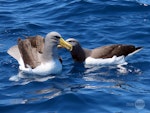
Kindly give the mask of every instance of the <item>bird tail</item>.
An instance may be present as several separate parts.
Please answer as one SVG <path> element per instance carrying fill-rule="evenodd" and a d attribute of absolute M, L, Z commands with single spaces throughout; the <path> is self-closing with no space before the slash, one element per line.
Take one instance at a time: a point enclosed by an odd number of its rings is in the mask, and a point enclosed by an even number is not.
<path fill-rule="evenodd" d="M 136 53 L 142 50 L 144 48 L 142 47 L 137 47 L 136 46 L 135 51 L 131 52 L 133 53 L 128 54 L 128 56 L 131 56 Z"/>

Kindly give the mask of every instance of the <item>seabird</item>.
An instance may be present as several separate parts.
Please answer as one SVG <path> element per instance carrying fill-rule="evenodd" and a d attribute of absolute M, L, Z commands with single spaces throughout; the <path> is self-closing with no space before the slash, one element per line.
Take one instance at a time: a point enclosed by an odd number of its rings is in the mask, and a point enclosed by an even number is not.
<path fill-rule="evenodd" d="M 97 65 L 104 64 L 121 64 L 126 63 L 124 58 L 127 56 L 129 56 L 141 50 L 143 48 L 141 47 L 136 47 L 133 45 L 128 45 L 118 44 L 108 45 L 100 47 L 94 48 L 96 49 L 91 49 L 91 50 L 86 48 L 82 48 L 78 40 L 77 40 L 73 38 L 68 38 L 70 39 L 65 40 L 73 46 L 71 51 L 70 52 L 74 61 L 81 62 L 85 62 L 85 64 L 99 64 Z"/>
<path fill-rule="evenodd" d="M 19 65 L 19 69 L 26 73 L 42 75 L 53 74 L 59 74 L 62 70 L 62 65 L 59 59 L 59 57 L 57 49 L 58 44 L 59 44 L 63 47 L 69 50 L 72 50 L 72 45 L 65 41 L 59 33 L 55 32 L 51 32 L 47 34 L 45 38 L 44 38 L 40 36 L 32 37 L 28 37 L 28 38 L 24 40 L 18 39 L 18 45 L 16 45 L 10 48 L 7 52 L 10 55 L 17 60 L 20 66 Z"/>

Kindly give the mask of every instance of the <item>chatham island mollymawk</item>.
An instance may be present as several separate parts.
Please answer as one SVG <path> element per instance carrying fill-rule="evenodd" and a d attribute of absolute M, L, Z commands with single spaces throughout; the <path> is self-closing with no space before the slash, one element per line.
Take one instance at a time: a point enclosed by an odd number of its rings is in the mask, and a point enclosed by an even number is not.
<path fill-rule="evenodd" d="M 65 40 L 72 45 L 72 50 L 70 52 L 74 61 L 80 62 L 84 62 L 85 64 L 94 65 L 106 65 L 113 64 L 120 65 L 127 64 L 126 60 L 125 62 L 125 57 L 128 56 L 132 55 L 137 52 L 141 50 L 143 48 L 141 47 L 136 47 L 133 45 L 128 45 L 118 44 L 108 45 L 100 47 L 95 48 L 90 50 L 91 49 L 83 48 L 82 48 L 78 40 L 77 40 L 73 38 L 68 38 L 70 39 Z M 60 45 L 59 47 L 61 47 Z"/>
<path fill-rule="evenodd" d="M 51 32 L 47 34 L 45 38 L 42 37 L 38 35 L 34 37 L 29 37 L 24 40 L 18 39 L 18 45 L 16 45 L 10 48 L 7 52 L 8 54 L 17 60 L 20 66 L 19 67 L 20 70 L 26 73 L 42 75 L 53 74 L 59 74 L 62 70 L 62 65 L 60 61 L 60 57 L 59 57 L 57 48 L 58 44 L 67 49 L 70 50 L 72 49 L 72 45 L 65 41 L 59 33 L 55 32 Z"/>

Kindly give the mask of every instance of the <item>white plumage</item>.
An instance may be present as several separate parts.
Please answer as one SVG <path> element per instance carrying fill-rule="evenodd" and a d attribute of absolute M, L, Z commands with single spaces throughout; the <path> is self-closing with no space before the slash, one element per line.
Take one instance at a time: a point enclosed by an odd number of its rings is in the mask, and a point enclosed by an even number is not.
<path fill-rule="evenodd" d="M 114 56 L 111 58 L 105 58 L 107 59 L 100 58 L 96 59 L 91 57 L 86 58 L 85 63 L 85 64 L 90 65 L 111 65 L 122 64 L 126 64 L 125 59 L 125 57 L 123 56 L 116 57 L 118 56 Z"/>

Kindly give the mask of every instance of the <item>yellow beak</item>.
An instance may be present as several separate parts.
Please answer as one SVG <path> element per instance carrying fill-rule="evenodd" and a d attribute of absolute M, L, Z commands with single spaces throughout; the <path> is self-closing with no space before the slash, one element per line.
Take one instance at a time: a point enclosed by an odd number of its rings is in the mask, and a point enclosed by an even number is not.
<path fill-rule="evenodd" d="M 69 50 L 70 51 L 72 51 L 72 47 L 73 49 L 72 45 L 67 42 L 62 38 L 59 39 L 60 43 L 58 44 L 61 44 L 57 46 L 59 47 L 63 47 Z"/>

